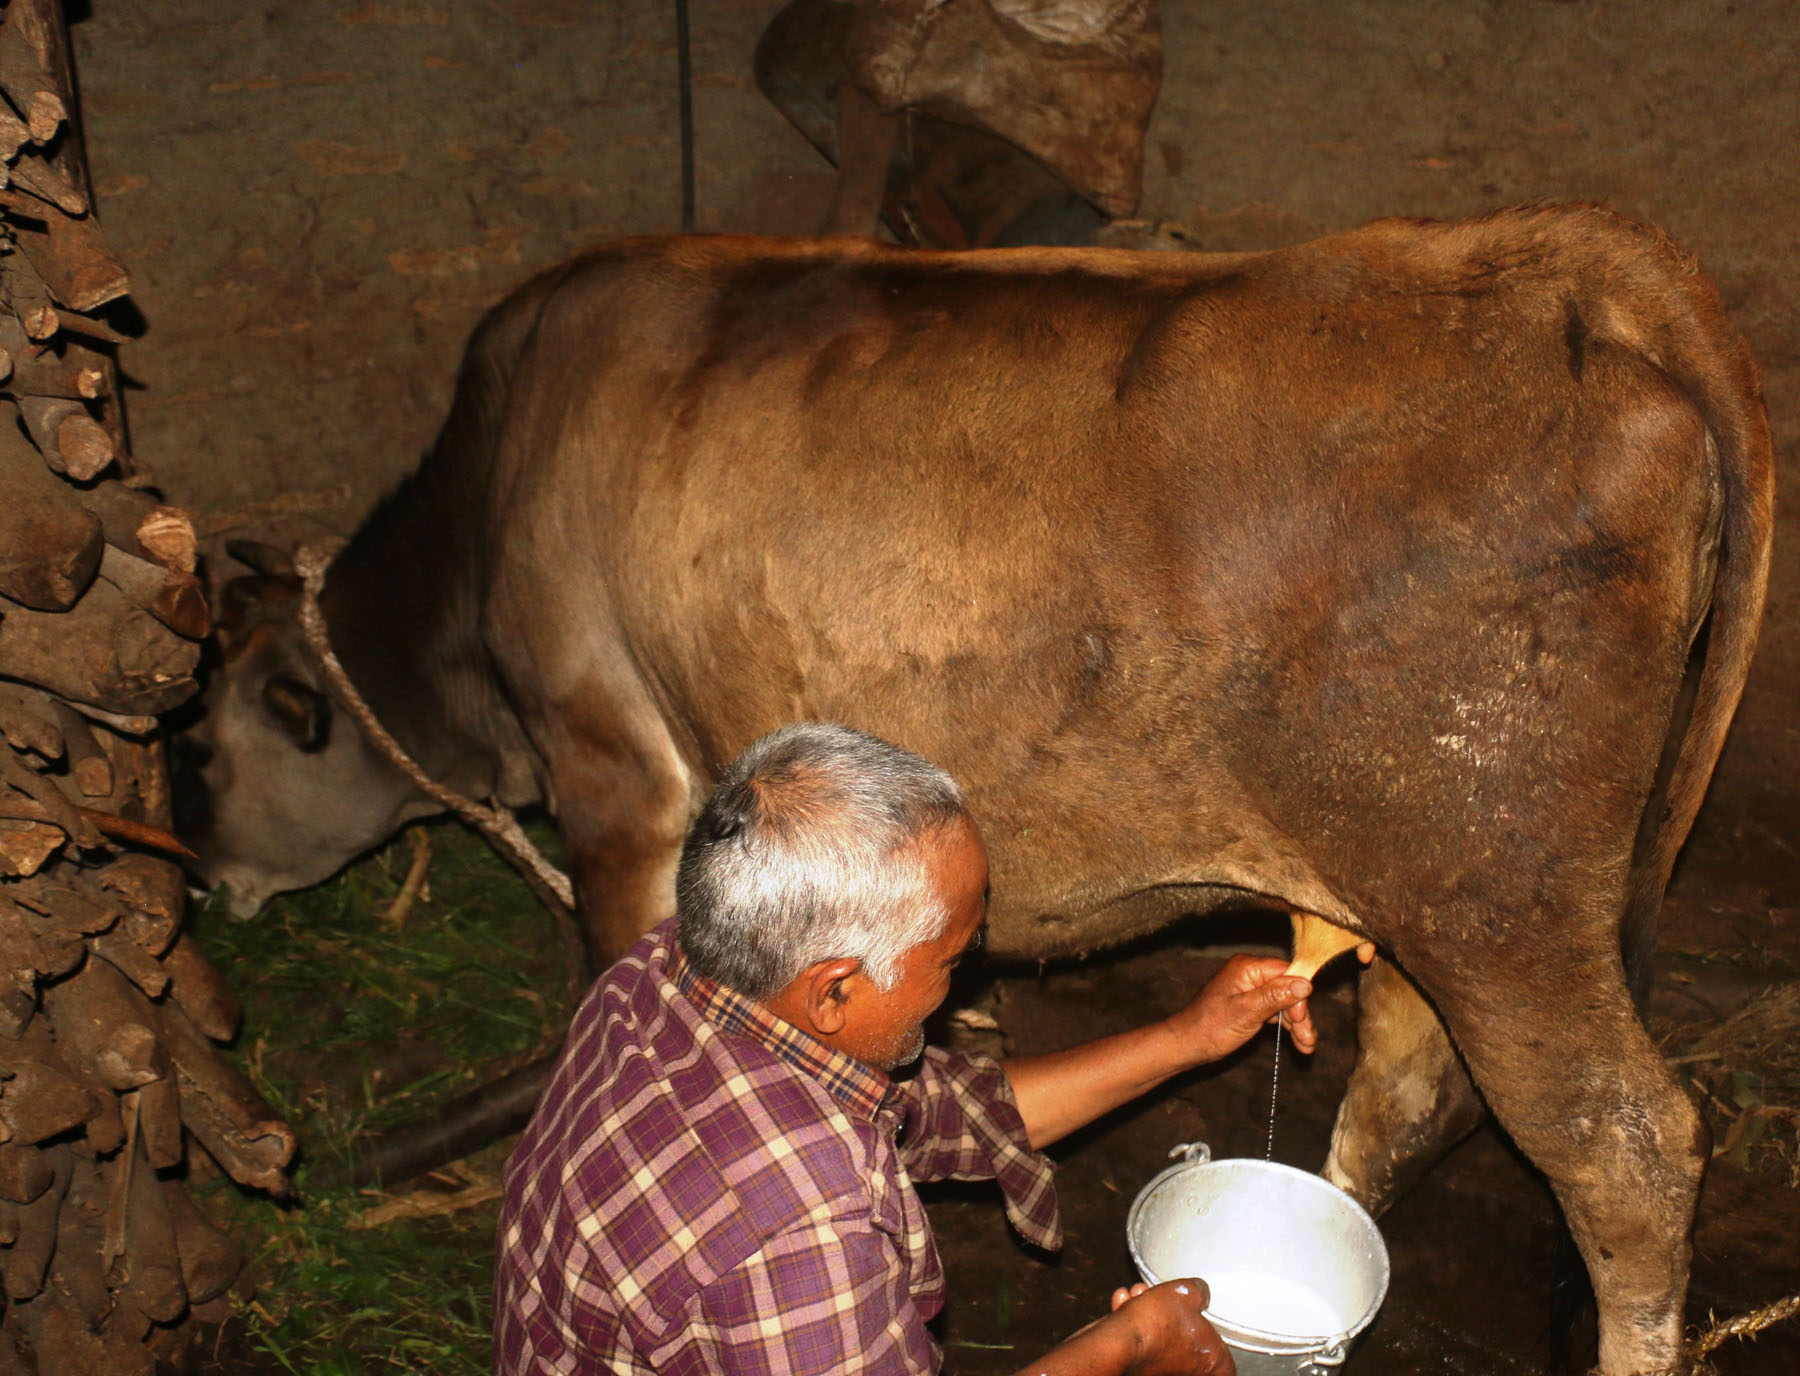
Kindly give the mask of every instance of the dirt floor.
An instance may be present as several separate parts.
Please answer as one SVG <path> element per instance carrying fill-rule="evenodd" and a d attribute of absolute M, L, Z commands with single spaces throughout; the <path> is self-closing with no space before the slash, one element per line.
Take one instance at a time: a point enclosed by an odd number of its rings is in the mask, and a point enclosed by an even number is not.
<path fill-rule="evenodd" d="M 134 442 L 172 498 L 196 510 L 214 551 L 232 533 L 282 540 L 345 532 L 430 442 L 473 319 L 525 274 L 603 236 L 677 228 L 679 198 L 673 7 L 616 0 L 329 0 L 261 6 L 92 0 L 73 31 L 100 216 L 133 275 L 148 334 L 125 352 Z M 1594 198 L 1667 229 L 1718 283 L 1763 366 L 1784 483 L 1764 644 L 1733 739 L 1664 915 L 1656 1032 L 1697 1083 L 1721 1146 L 1702 1204 L 1690 1318 L 1737 1313 L 1800 1288 L 1800 1202 L 1792 1050 L 1722 1046 L 1720 1028 L 1749 1004 L 1752 1024 L 1800 975 L 1800 556 L 1793 497 L 1800 426 L 1800 158 L 1800 4 L 1369 0 L 1164 0 L 1166 80 L 1149 137 L 1143 215 L 1184 222 L 1204 248 L 1269 247 L 1386 214 L 1452 216 L 1532 199 Z M 1271 1054 L 1264 1042 L 1228 1066 L 1192 1079 L 1061 1152 L 1069 1247 L 1053 1266 L 1011 1244 L 993 1200 L 977 1190 L 933 1202 L 955 1296 L 945 1335 L 955 1371 L 1007 1371 L 1092 1312 L 1129 1273 L 1122 1228 L 1131 1199 L 1173 1144 L 1204 1137 L 1222 1154 L 1261 1154 Z M 1394 1257 L 1393 1291 L 1350 1371 L 1525 1372 L 1547 1362 L 1555 1213 L 1535 1175 L 1490 1131 L 1467 1143 L 1382 1223 Z M 693 0 L 699 227 L 792 234 L 814 226 L 830 189 L 829 171 L 752 87 L 748 54 L 776 5 L 761 0 Z M 1187 930 L 1145 950 L 969 990 L 995 1010 L 1010 1046 L 1027 1051 L 1065 1044 L 1177 1004 L 1217 959 Z M 1316 1166 L 1352 1052 L 1350 989 L 1322 999 L 1326 1041 L 1311 1067 L 1284 1064 L 1276 1159 Z M 1800 1371 L 1800 1322 L 1721 1354 L 1726 1373 Z"/>

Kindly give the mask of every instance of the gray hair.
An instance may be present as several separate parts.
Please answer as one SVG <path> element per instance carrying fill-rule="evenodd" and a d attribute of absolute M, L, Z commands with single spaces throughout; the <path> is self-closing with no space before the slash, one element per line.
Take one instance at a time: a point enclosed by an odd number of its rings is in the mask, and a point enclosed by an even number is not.
<path fill-rule="evenodd" d="M 687 835 L 676 880 L 680 943 L 696 970 L 750 998 L 769 998 L 819 960 L 853 957 L 878 988 L 894 988 L 906 950 L 942 935 L 950 915 L 930 888 L 925 867 L 906 851 L 920 838 L 954 823 L 965 811 L 961 790 L 945 771 L 898 746 L 847 727 L 809 722 L 786 726 L 757 739 L 729 768 Z"/>

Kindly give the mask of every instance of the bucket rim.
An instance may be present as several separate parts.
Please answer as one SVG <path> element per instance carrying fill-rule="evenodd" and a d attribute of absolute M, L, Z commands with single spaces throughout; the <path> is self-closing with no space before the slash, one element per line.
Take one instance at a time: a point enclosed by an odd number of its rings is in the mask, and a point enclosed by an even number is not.
<path fill-rule="evenodd" d="M 1361 1218 L 1378 1244 L 1379 1274 L 1372 1299 L 1362 1316 L 1352 1324 L 1329 1335 L 1294 1335 L 1256 1328 L 1204 1311 L 1231 1344 L 1267 1355 L 1342 1352 L 1349 1342 L 1374 1320 L 1386 1298 L 1391 1278 L 1391 1265 L 1385 1242 L 1371 1215 L 1353 1197 L 1321 1175 L 1278 1162 L 1244 1157 L 1215 1159 L 1202 1145 L 1192 1150 L 1184 1145 L 1173 1149 L 1172 1156 L 1191 1150 L 1192 1154 L 1159 1172 L 1136 1194 L 1127 1217 L 1127 1242 L 1132 1261 L 1145 1281 L 1155 1285 L 1162 1280 L 1144 1260 L 1139 1250 L 1137 1222 L 1147 1202 L 1162 1183 L 1185 1173 L 1227 1166 L 1295 1177 L 1310 1182 L 1305 1188 L 1323 1188 L 1339 1198 Z"/>

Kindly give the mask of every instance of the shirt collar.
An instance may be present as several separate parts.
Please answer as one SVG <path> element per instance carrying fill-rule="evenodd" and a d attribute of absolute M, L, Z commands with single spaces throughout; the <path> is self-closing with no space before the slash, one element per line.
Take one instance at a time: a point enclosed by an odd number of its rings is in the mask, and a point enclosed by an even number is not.
<path fill-rule="evenodd" d="M 881 1109 L 900 1099 L 903 1091 L 884 1073 L 830 1047 L 771 1012 L 766 1007 L 699 973 L 688 961 L 678 941 L 672 942 L 666 975 L 711 1025 L 760 1044 L 789 1065 L 816 1079 L 849 1112 L 872 1122 Z"/>

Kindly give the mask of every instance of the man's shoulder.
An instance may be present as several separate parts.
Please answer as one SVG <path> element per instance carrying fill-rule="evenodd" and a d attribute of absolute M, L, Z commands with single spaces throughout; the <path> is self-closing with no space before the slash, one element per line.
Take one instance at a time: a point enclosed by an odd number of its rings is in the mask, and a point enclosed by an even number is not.
<path fill-rule="evenodd" d="M 586 999 L 539 1107 L 508 1167 L 504 1231 L 561 1234 L 551 1245 L 580 1254 L 578 1268 L 620 1308 L 650 1323 L 673 1320 L 689 1299 L 784 1233 L 809 1221 L 868 1208 L 868 1146 L 819 1086 L 753 1042 L 713 1030 L 665 979 L 657 953 L 633 951 Z"/>

